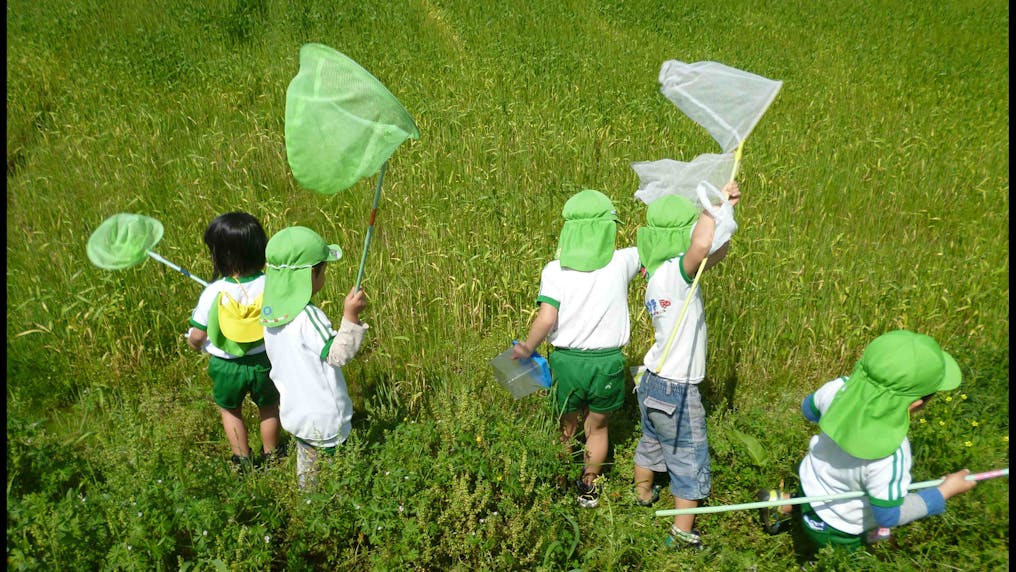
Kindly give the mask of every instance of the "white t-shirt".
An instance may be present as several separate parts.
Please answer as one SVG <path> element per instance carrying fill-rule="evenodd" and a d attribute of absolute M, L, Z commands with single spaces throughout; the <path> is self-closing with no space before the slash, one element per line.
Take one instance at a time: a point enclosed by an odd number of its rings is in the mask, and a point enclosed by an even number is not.
<path fill-rule="evenodd" d="M 613 349 L 627 345 L 630 337 L 630 320 L 628 304 L 628 284 L 639 271 L 640 265 L 637 248 L 631 247 L 615 251 L 611 260 L 605 267 L 591 271 L 579 271 L 562 267 L 559 260 L 550 261 L 542 271 L 538 302 L 549 303 L 558 309 L 558 322 L 548 335 L 547 341 L 555 347 L 586 350 Z"/>
<path fill-rule="evenodd" d="M 211 283 L 204 289 L 192 314 L 190 321 L 191 326 L 207 331 L 209 315 L 220 292 L 227 294 L 234 300 L 242 305 L 249 305 L 254 303 L 257 298 L 263 294 L 265 286 L 265 274 L 259 274 L 251 279 L 244 279 L 239 282 L 232 278 L 228 277 L 221 278 Z M 207 340 L 203 349 L 211 355 L 226 359 L 232 359 L 239 356 L 232 355 L 217 347 Z M 249 355 L 266 352 L 264 344 L 260 344 L 249 349 L 245 355 Z"/>
<path fill-rule="evenodd" d="M 344 441 L 350 433 L 353 406 L 341 368 L 329 365 L 326 361 L 332 340 L 337 334 L 324 312 L 309 303 L 292 321 L 281 326 L 265 328 L 265 344 L 272 366 L 271 377 L 280 394 L 280 416 L 282 428 L 315 447 L 332 447 Z"/>
<path fill-rule="evenodd" d="M 882 505 L 899 505 L 908 493 L 908 488 L 911 484 L 912 455 L 908 439 L 904 438 L 900 447 L 890 456 L 876 460 L 859 459 L 845 452 L 825 433 L 820 433 L 811 439 L 808 453 L 800 464 L 799 475 L 802 489 L 806 496 L 822 496 L 860 491 L 866 492 L 868 496 L 834 501 L 810 503 L 818 516 L 829 525 L 845 533 L 858 535 L 878 527 L 872 513 L 870 499 L 874 499 Z M 825 413 L 836 394 L 845 383 L 845 378 L 841 377 L 827 383 L 812 395 L 813 403 L 820 415 Z"/>
<path fill-rule="evenodd" d="M 668 352 L 667 346 L 691 289 L 691 281 L 683 271 L 683 255 L 666 261 L 658 267 L 648 282 L 645 294 L 645 306 L 652 319 L 654 334 L 654 344 L 645 355 L 644 362 L 645 367 L 660 376 L 673 381 L 695 384 L 701 383 L 705 376 L 707 349 L 707 332 L 701 288 L 697 288 L 689 303 L 678 332 Z M 666 359 L 661 368 L 660 361 L 666 350 Z"/>

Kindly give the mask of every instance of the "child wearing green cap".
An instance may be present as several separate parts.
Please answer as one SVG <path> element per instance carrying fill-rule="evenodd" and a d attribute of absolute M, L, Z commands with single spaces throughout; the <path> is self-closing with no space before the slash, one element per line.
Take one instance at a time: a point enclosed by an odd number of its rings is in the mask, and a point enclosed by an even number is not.
<path fill-rule="evenodd" d="M 319 451 L 331 455 L 350 433 L 353 408 L 341 367 L 350 361 L 358 352 L 368 325 L 360 321 L 359 314 L 367 305 L 363 290 L 352 289 L 344 300 L 342 321 L 337 332 L 322 310 L 310 302 L 311 297 L 324 286 L 327 263 L 339 260 L 343 254 L 338 246 L 328 244 L 313 230 L 298 225 L 281 230 L 269 240 L 266 249 L 267 268 L 264 300 L 260 321 L 264 328 L 265 345 L 273 366 L 271 375 L 281 396 L 281 426 L 296 439 L 298 483 L 301 489 L 313 485 Z"/>
<path fill-rule="evenodd" d="M 954 390 L 961 382 L 961 372 L 955 360 L 930 337 L 907 330 L 895 330 L 882 335 L 869 343 L 851 374 L 828 382 L 802 400 L 802 412 L 806 419 L 819 425 L 821 432 L 810 440 L 808 452 L 799 466 L 800 489 L 804 496 L 822 496 L 859 491 L 867 493 L 863 497 L 798 505 L 801 528 L 816 549 L 826 545 L 842 546 L 852 550 L 884 537 L 891 528 L 944 512 L 946 499 L 974 488 L 977 482 L 964 479 L 971 472 L 966 469 L 949 474 L 938 487 L 908 493 L 911 484 L 912 456 L 908 436 L 910 414 L 925 404 L 936 392 Z M 775 500 L 776 492 L 759 495 L 764 500 Z M 789 505 L 780 512 L 791 513 Z"/>
<path fill-rule="evenodd" d="M 233 453 L 232 462 L 242 470 L 277 456 L 280 437 L 279 394 L 270 378 L 271 365 L 265 350 L 262 327 L 258 321 L 265 281 L 264 275 L 266 235 L 258 220 L 246 212 L 230 212 L 218 216 L 207 226 L 203 238 L 211 256 L 214 270 L 213 281 L 203 291 L 191 316 L 187 342 L 192 349 L 210 354 L 208 372 L 213 382 L 213 398 L 220 411 L 222 424 Z M 262 448 L 260 457 L 254 460 L 248 443 L 248 433 L 242 417 L 242 405 L 247 394 L 258 407 Z"/>
<path fill-rule="evenodd" d="M 586 189 L 567 200 L 562 213 L 565 221 L 561 232 L 557 258 L 544 266 L 537 301 L 539 308 L 525 341 L 514 345 L 512 359 L 528 358 L 545 339 L 555 348 L 547 355 L 553 379 L 551 399 L 560 417 L 561 439 L 569 453 L 577 431 L 580 415 L 584 416 L 585 446 L 583 471 L 576 484 L 579 505 L 588 508 L 597 507 L 599 495 L 596 481 L 608 453 L 608 417 L 624 403 L 627 366 L 621 348 L 629 343 L 630 329 L 627 286 L 640 269 L 637 250 L 633 248 L 615 250 L 617 223 L 616 212 L 610 199 L 601 192 Z"/>
<path fill-rule="evenodd" d="M 671 491 L 676 509 L 694 508 L 711 491 L 711 478 L 705 414 L 698 388 L 705 376 L 707 342 L 704 300 L 695 280 L 700 268 L 707 270 L 725 258 L 729 248 L 729 238 L 737 228 L 732 213 L 741 196 L 737 181 L 732 181 L 724 187 L 720 206 L 714 206 L 700 188 L 705 211 L 683 196 L 667 195 L 653 201 L 647 209 L 646 222 L 637 232 L 637 249 L 647 277 L 645 304 L 653 325 L 655 341 L 644 357 L 645 371 L 638 382 L 636 393 L 640 409 L 642 433 L 634 455 L 634 486 L 637 506 L 652 506 L 659 498 L 658 488 L 652 485 L 656 473 L 669 473 Z M 664 542 L 669 547 L 702 549 L 701 536 L 693 527 L 695 515 L 677 515 Z M 714 186 L 703 183 L 718 196 Z"/>

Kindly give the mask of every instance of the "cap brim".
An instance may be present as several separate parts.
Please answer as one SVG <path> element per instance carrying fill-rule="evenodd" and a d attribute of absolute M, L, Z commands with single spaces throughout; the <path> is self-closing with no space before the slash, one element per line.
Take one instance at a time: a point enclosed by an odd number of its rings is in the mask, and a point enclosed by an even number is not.
<path fill-rule="evenodd" d="M 341 259 L 343 254 L 341 248 L 337 245 L 331 243 L 328 247 L 328 256 L 325 260 L 325 262 L 333 262 L 337 261 Z"/>
<path fill-rule="evenodd" d="M 942 353 L 945 366 L 945 370 L 943 380 L 937 391 L 946 391 L 954 389 L 960 385 L 962 380 L 962 374 L 957 362 L 951 355 L 943 351 Z"/>

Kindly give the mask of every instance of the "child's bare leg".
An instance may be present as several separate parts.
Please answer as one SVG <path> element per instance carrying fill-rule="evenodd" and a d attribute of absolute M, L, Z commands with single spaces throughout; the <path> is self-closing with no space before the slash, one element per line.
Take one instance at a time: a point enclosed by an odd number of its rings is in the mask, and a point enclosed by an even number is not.
<path fill-rule="evenodd" d="M 233 454 L 242 457 L 250 457 L 250 451 L 248 443 L 248 434 L 242 416 L 242 407 L 238 407 L 234 409 L 227 409 L 219 407 L 223 426 Z"/>
<path fill-rule="evenodd" d="M 595 478 L 600 474 L 602 466 L 606 459 L 608 451 L 608 414 L 603 413 L 589 412 L 586 417 L 584 426 L 586 441 L 584 460 L 583 481 L 591 485 Z"/>
<path fill-rule="evenodd" d="M 565 446 L 566 450 L 570 454 L 578 426 L 578 422 L 579 412 L 573 412 L 571 413 L 562 414 L 560 421 L 561 435 L 561 441 Z"/>
<path fill-rule="evenodd" d="M 281 427 L 278 404 L 259 408 L 260 420 L 260 426 L 259 426 L 262 443 L 262 451 L 268 453 L 274 451 L 279 443 L 281 431 Z"/>
<path fill-rule="evenodd" d="M 686 532 L 691 532 L 694 524 L 695 515 L 678 515 L 674 517 L 674 526 L 680 530 Z M 699 505 L 697 500 L 689 500 L 674 496 L 675 506 L 677 510 L 695 508 Z"/>
<path fill-rule="evenodd" d="M 577 432 L 578 424 L 579 412 L 564 413 L 560 419 L 560 427 L 561 433 L 560 438 L 565 450 L 563 461 L 565 465 L 566 471 L 570 465 L 572 458 L 573 443 Z M 564 486 L 564 484 L 570 477 L 565 474 L 561 476 L 562 482 L 559 482 L 559 486 Z"/>
<path fill-rule="evenodd" d="M 650 469 L 640 466 L 636 464 L 634 470 L 634 477 L 636 493 L 639 499 L 643 501 L 648 501 L 652 500 L 652 487 L 654 479 L 654 472 Z"/>

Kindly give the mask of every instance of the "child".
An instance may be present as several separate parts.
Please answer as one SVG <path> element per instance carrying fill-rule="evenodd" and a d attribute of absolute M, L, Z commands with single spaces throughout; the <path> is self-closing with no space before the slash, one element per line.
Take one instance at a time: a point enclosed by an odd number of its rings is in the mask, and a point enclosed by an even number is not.
<path fill-rule="evenodd" d="M 811 439 L 808 452 L 799 467 L 800 487 L 804 496 L 822 496 L 859 491 L 867 493 L 863 497 L 799 505 L 801 527 L 816 549 L 828 544 L 842 546 L 854 550 L 885 535 L 879 528 L 888 529 L 944 512 L 945 500 L 976 487 L 977 482 L 964 480 L 970 471 L 965 469 L 948 475 L 938 487 L 909 492 L 912 464 L 911 448 L 907 437 L 910 414 L 924 405 L 936 392 L 954 390 L 961 382 L 961 372 L 955 360 L 930 337 L 905 330 L 895 330 L 882 335 L 869 343 L 851 374 L 828 382 L 802 401 L 802 412 L 808 420 L 819 425 L 821 432 Z M 882 532 L 869 538 L 866 534 L 874 531 Z"/>
<path fill-rule="evenodd" d="M 359 314 L 366 306 L 365 293 L 355 288 L 345 297 L 341 326 L 336 332 L 324 312 L 310 302 L 310 297 L 324 286 L 327 263 L 339 260 L 343 254 L 337 245 L 328 245 L 315 231 L 295 225 L 273 235 L 266 248 L 267 266 L 265 294 L 261 322 L 265 327 L 265 345 L 273 364 L 272 375 L 281 396 L 281 425 L 296 438 L 298 483 L 301 489 L 313 485 L 318 451 L 331 455 L 350 433 L 353 407 L 341 368 L 358 353 L 368 325 L 359 321 Z"/>
<path fill-rule="evenodd" d="M 528 358 L 545 339 L 555 348 L 548 358 L 554 382 L 551 394 L 556 412 L 560 414 L 561 439 L 569 453 L 577 430 L 580 413 L 584 415 L 586 443 L 583 472 L 576 484 L 579 505 L 588 508 L 596 508 L 599 495 L 596 481 L 608 452 L 608 416 L 623 405 L 627 371 L 625 358 L 620 348 L 629 343 L 630 327 L 627 290 L 629 282 L 640 270 L 636 248 L 615 250 L 617 223 L 616 212 L 609 198 L 596 190 L 583 190 L 569 199 L 563 209 L 564 222 L 559 242 L 558 259 L 549 262 L 543 269 L 537 302 L 540 306 L 526 340 L 514 346 L 512 359 Z"/>
<path fill-rule="evenodd" d="M 263 340 L 263 329 L 258 321 L 265 281 L 264 276 L 266 234 L 257 219 L 245 212 L 231 212 L 216 217 L 205 230 L 204 241 L 209 250 L 214 268 L 213 282 L 204 289 L 191 316 L 187 342 L 192 349 L 210 353 L 208 371 L 213 383 L 213 397 L 220 410 L 222 423 L 233 454 L 232 461 L 239 468 L 246 468 L 274 457 L 280 439 L 279 394 L 270 378 L 271 367 Z M 259 410 L 262 446 L 261 457 L 253 462 L 246 428 L 241 414 L 243 400 L 248 394 Z"/>
<path fill-rule="evenodd" d="M 701 213 L 691 201 L 682 196 L 668 195 L 653 201 L 646 210 L 647 224 L 637 231 L 637 249 L 647 277 L 645 301 L 654 328 L 654 343 L 645 356 L 645 371 L 637 387 L 642 433 L 634 458 L 636 505 L 651 506 L 659 499 L 658 489 L 652 485 L 656 472 L 669 472 L 670 488 L 676 509 L 694 508 L 710 492 L 711 482 L 705 413 L 698 388 L 705 375 L 707 342 L 704 306 L 701 290 L 690 291 L 703 260 L 707 261 L 704 271 L 726 257 L 731 231 L 717 232 L 718 223 L 735 230 L 732 207 L 741 200 L 738 184 L 732 181 L 723 189 L 728 198 L 722 209 L 708 208 Z M 702 548 L 700 535 L 693 527 L 695 515 L 677 515 L 664 542 L 670 547 Z"/>

